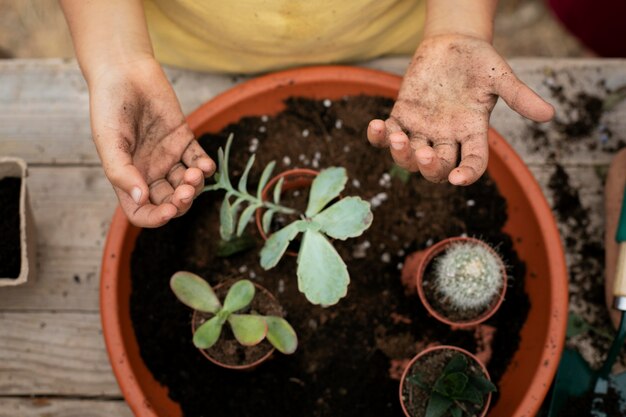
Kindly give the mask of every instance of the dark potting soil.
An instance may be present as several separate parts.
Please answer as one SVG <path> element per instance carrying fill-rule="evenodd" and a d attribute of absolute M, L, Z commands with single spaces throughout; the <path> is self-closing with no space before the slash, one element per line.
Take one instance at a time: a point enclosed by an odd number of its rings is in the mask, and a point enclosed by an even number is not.
<path fill-rule="evenodd" d="M 436 289 L 435 279 L 435 267 L 438 257 L 444 255 L 445 251 L 432 260 L 425 269 L 423 282 L 424 294 L 431 306 L 436 312 L 449 319 L 455 322 L 467 322 L 478 318 L 482 316 L 495 304 L 492 302 L 485 307 L 461 310 L 455 307 L 447 300 L 445 296 Z"/>
<path fill-rule="evenodd" d="M 21 265 L 20 230 L 19 202 L 21 183 L 21 178 L 7 177 L 0 180 L 0 277 L 7 278 L 16 278 L 20 275 Z"/>
<path fill-rule="evenodd" d="M 593 416 L 592 411 L 592 404 L 595 396 L 592 389 L 591 391 L 579 397 L 569 399 L 557 417 L 572 417 Z M 603 407 L 599 409 L 605 412 L 607 417 L 622 417 L 626 416 L 626 406 L 620 396 L 620 393 L 611 386 L 610 385 L 607 393 L 603 400 Z"/>
<path fill-rule="evenodd" d="M 425 355 L 414 363 L 406 376 L 418 375 L 421 381 L 429 387 L 433 387 L 448 363 L 455 356 L 463 353 L 451 350 L 436 350 Z M 403 401 L 407 410 L 414 417 L 421 417 L 425 415 L 430 396 L 430 393 L 408 380 L 405 380 L 403 387 Z M 479 365 L 470 357 L 464 355 L 467 359 L 468 366 L 466 375 L 472 375 L 485 377 L 484 373 Z M 462 402 L 463 406 L 473 415 L 478 415 L 483 408 L 469 402 Z M 443 416 L 448 416 L 449 412 Z"/>
<path fill-rule="evenodd" d="M 405 182 L 395 169 L 387 150 L 371 147 L 365 138 L 368 120 L 389 114 L 393 101 L 383 98 L 360 96 L 333 101 L 288 100 L 286 110 L 274 117 L 249 117 L 217 134 L 204 135 L 199 141 L 214 158 L 230 133 L 235 133 L 230 167 L 233 179 L 240 175 L 251 153 L 256 152 L 257 161 L 248 182 L 251 190 L 265 164 L 276 159 L 278 172 L 295 167 L 320 168 L 344 165 L 350 178 L 343 195 L 357 195 L 372 202 L 374 217 L 372 227 L 358 238 L 333 243 L 348 266 L 351 278 L 348 295 L 336 305 L 326 308 L 311 305 L 297 289 L 296 258 L 285 256 L 273 270 L 263 271 L 259 265 L 258 253 L 263 243 L 252 224 L 247 231 L 258 241 L 254 249 L 223 259 L 215 256 L 219 238 L 219 207 L 224 194 L 206 193 L 197 198 L 189 212 L 161 228 L 142 230 L 132 257 L 131 315 L 142 356 L 155 378 L 169 388 L 170 397 L 180 404 L 186 417 L 219 416 L 255 417 L 332 416 L 400 416 L 398 381 L 390 378 L 391 363 L 410 358 L 432 342 L 459 346 L 474 352 L 477 345 L 473 332 L 455 331 L 429 317 L 416 295 L 406 296 L 400 278 L 405 256 L 446 237 L 463 235 L 479 237 L 498 249 L 509 267 L 510 287 L 500 311 L 487 322 L 497 329 L 492 343 L 494 354 L 487 368 L 497 385 L 519 345 L 519 332 L 526 319 L 530 303 L 524 289 L 525 265 L 514 252 L 511 237 L 501 231 L 507 217 L 506 203 L 488 175 L 469 188 L 430 183 L 414 174 Z M 230 279 L 248 278 L 263 285 L 277 297 L 299 337 L 299 349 L 291 356 L 277 354 L 251 373 L 223 370 L 206 360 L 191 344 L 190 310 L 175 299 L 168 286 L 170 275 L 183 268 L 205 277 L 213 285 Z"/>
<path fill-rule="evenodd" d="M 222 329 L 222 333 L 217 343 L 209 349 L 203 351 L 212 358 L 223 364 L 234 366 L 252 364 L 265 356 L 273 347 L 266 339 L 254 346 L 244 346 L 237 342 L 229 325 L 225 324 Z M 259 314 L 265 316 L 277 316 L 284 317 L 284 311 L 278 303 L 271 295 L 268 291 L 256 287 L 255 296 L 249 306 L 236 312 L 238 314 Z M 207 313 L 197 312 L 193 317 L 192 323 L 194 330 L 201 326 L 207 320 L 214 316 Z M 228 290 L 236 281 L 233 280 L 225 285 L 215 289 L 215 293 L 221 301 L 225 300 Z"/>

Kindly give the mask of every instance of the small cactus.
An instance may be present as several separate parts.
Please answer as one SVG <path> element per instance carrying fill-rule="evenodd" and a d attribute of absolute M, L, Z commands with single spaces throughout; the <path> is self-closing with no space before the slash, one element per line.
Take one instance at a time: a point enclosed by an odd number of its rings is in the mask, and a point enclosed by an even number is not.
<path fill-rule="evenodd" d="M 502 263 L 495 253 L 483 244 L 470 242 L 452 244 L 443 254 L 435 259 L 435 276 L 434 283 L 436 290 L 440 293 L 457 309 L 461 311 L 486 308 L 501 291 L 504 284 L 502 267 Z"/>

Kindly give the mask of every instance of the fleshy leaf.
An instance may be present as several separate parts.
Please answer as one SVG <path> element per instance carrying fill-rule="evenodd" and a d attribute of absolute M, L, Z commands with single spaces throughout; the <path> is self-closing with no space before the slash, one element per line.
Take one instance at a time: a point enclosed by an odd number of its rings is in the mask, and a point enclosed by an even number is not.
<path fill-rule="evenodd" d="M 299 233 L 299 227 L 301 223 L 306 223 L 305 221 L 299 220 L 288 225 L 271 235 L 267 240 L 260 253 L 260 265 L 266 270 L 273 268 L 279 261 L 287 249 L 289 244 Z"/>
<path fill-rule="evenodd" d="M 223 182 L 229 186 L 228 188 L 232 188 L 229 176 L 229 163 L 230 151 L 234 136 L 232 133 L 228 137 L 223 155 L 223 159 L 219 170 L 220 174 L 220 178 Z"/>
<path fill-rule="evenodd" d="M 239 237 L 232 238 L 228 241 L 220 240 L 215 254 L 219 257 L 229 257 L 235 254 L 246 251 L 254 247 L 257 241 L 249 235 L 245 234 Z"/>
<path fill-rule="evenodd" d="M 262 221 L 262 228 L 264 233 L 268 234 L 270 229 L 271 224 L 274 214 L 278 211 L 274 209 L 269 209 L 263 214 Z"/>
<path fill-rule="evenodd" d="M 425 414 L 425 417 L 441 417 L 445 415 L 445 414 L 453 403 L 451 399 L 445 397 L 440 394 L 433 392 L 430 397 L 428 403 Z"/>
<path fill-rule="evenodd" d="M 464 372 L 467 368 L 468 364 L 467 359 L 464 354 L 456 353 L 452 357 L 448 362 L 444 368 L 444 373 L 460 372 Z"/>
<path fill-rule="evenodd" d="M 223 309 L 228 312 L 232 313 L 247 307 L 253 299 L 255 294 L 255 288 L 253 283 L 248 280 L 240 280 L 232 285 L 229 290 L 224 301 Z"/>
<path fill-rule="evenodd" d="M 297 336 L 291 325 L 283 318 L 276 316 L 266 316 L 265 319 L 267 323 L 268 327 L 267 339 L 278 351 L 284 354 L 293 354 L 297 348 L 298 344 Z"/>
<path fill-rule="evenodd" d="M 264 318 L 258 315 L 244 314 L 233 314 L 229 316 L 228 321 L 230 323 L 233 334 L 239 343 L 245 346 L 252 346 L 261 342 L 265 337 L 268 330 L 268 326 Z"/>
<path fill-rule="evenodd" d="M 284 182 L 284 177 L 281 177 L 275 186 L 273 193 L 273 200 L 274 204 L 279 204 L 281 199 L 282 189 Z"/>
<path fill-rule="evenodd" d="M 197 328 L 193 336 L 193 342 L 196 347 L 200 349 L 207 349 L 211 347 L 216 343 L 220 336 L 222 328 L 223 322 L 220 317 L 216 316 L 210 319 Z"/>
<path fill-rule="evenodd" d="M 234 232 L 234 214 L 228 198 L 228 196 L 226 196 L 223 201 L 220 210 L 220 235 L 222 239 L 228 241 L 232 236 Z"/>
<path fill-rule="evenodd" d="M 313 221 L 318 223 L 321 227 L 321 231 L 330 236 L 336 239 L 344 240 L 348 238 L 359 236 L 372 225 L 373 216 L 370 207 L 370 203 L 365 201 L 358 197 L 347 197 L 332 205 L 313 217 Z"/>
<path fill-rule="evenodd" d="M 170 287 L 178 299 L 187 306 L 193 309 L 204 312 L 216 313 L 220 310 L 221 305 L 211 286 L 204 279 L 197 275 L 190 272 L 180 271 L 174 274 L 170 280 Z"/>
<path fill-rule="evenodd" d="M 339 167 L 332 167 L 321 171 L 315 178 L 311 185 L 308 204 L 305 214 L 306 217 L 312 217 L 321 211 L 327 204 L 338 196 L 344 188 L 348 179 L 345 168 Z"/>
<path fill-rule="evenodd" d="M 464 401 L 470 402 L 479 406 L 483 406 L 483 396 L 476 387 L 468 384 L 462 392 L 458 394 L 452 395 L 449 397 L 455 400 Z"/>
<path fill-rule="evenodd" d="M 243 173 L 239 181 L 238 186 L 238 190 L 243 193 L 247 195 L 247 181 L 249 173 L 254 163 L 255 159 L 255 155 L 253 154 L 248 161 Z"/>
<path fill-rule="evenodd" d="M 407 376 L 406 380 L 412 384 L 415 385 L 420 388 L 429 392 L 430 392 L 430 387 L 424 382 L 423 381 L 421 374 L 417 373 L 412 375 Z"/>
<path fill-rule="evenodd" d="M 497 388 L 491 381 L 484 376 L 480 375 L 470 375 L 470 383 L 480 391 L 481 393 L 486 394 L 490 392 L 496 392 Z"/>
<path fill-rule="evenodd" d="M 450 411 L 451 416 L 454 417 L 462 417 L 463 412 L 460 408 L 456 407 L 453 407 Z"/>
<path fill-rule="evenodd" d="M 257 198 L 260 199 L 262 198 L 262 193 L 263 189 L 269 180 L 275 166 L 275 161 L 271 161 L 264 169 L 260 178 L 257 190 Z"/>
<path fill-rule="evenodd" d="M 451 397 L 457 396 L 464 392 L 467 385 L 469 379 L 468 376 L 461 372 L 452 372 L 454 373 L 445 374 L 438 378 L 434 385 L 433 390 L 443 395 Z"/>
<path fill-rule="evenodd" d="M 297 260 L 298 264 L 297 272 L 299 289 L 311 303 L 326 306 L 335 304 L 347 294 L 347 288 L 350 280 L 346 265 L 330 242 L 320 233 L 313 230 L 305 230 Z"/>
<path fill-rule="evenodd" d="M 258 204 L 252 204 L 245 209 L 242 213 L 239 219 L 237 229 L 237 236 L 241 236 L 244 232 L 247 225 L 254 214 L 254 212 L 261 206 Z"/>

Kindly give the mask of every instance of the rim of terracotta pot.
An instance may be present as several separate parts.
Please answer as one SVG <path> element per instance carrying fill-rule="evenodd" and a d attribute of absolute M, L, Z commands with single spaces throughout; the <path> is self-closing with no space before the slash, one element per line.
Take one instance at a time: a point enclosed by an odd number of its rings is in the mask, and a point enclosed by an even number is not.
<path fill-rule="evenodd" d="M 524 350 L 537 351 L 535 368 L 529 373 L 530 388 L 513 403 L 498 401 L 492 412 L 513 417 L 523 417 L 536 414 L 550 387 L 564 345 L 567 316 L 567 273 L 564 254 L 559 233 L 550 208 L 538 184 L 522 160 L 496 131 L 490 128 L 488 135 L 490 158 L 488 170 L 506 170 L 507 176 L 493 178 L 504 198 L 516 200 L 509 207 L 510 214 L 523 211 L 524 216 L 532 218 L 537 240 L 527 241 L 514 240 L 514 247 L 525 256 L 542 259 L 538 267 L 547 279 L 546 288 L 538 294 L 543 322 L 538 330 L 522 328 L 522 343 L 526 340 Z M 131 225 L 119 206 L 113 216 L 103 254 L 101 271 L 100 300 L 103 334 L 110 362 L 123 395 L 136 417 L 181 417 L 180 406 L 169 399 L 168 390 L 157 382 L 142 361 L 129 313 L 130 283 L 130 256 L 140 229 Z M 321 66 L 295 69 L 274 73 L 245 82 L 219 95 L 202 105 L 187 118 L 188 124 L 196 136 L 209 132 L 217 132 L 244 116 L 274 115 L 285 108 L 284 99 L 293 96 L 301 96 L 313 99 L 339 99 L 347 95 L 369 95 L 396 98 L 402 80 L 400 76 L 366 68 L 339 66 Z M 519 391 L 519 383 L 505 374 L 500 382 L 500 392 L 507 388 L 515 392 Z M 529 369 L 520 364 L 526 351 L 517 351 L 508 370 Z M 527 270 L 527 289 L 532 287 L 534 270 Z M 518 229 L 509 229 L 508 223 L 503 230 L 513 232 Z M 511 190 L 520 190 L 520 198 Z"/>
<path fill-rule="evenodd" d="M 507 275 L 506 268 L 499 254 L 488 244 L 482 240 L 470 237 L 464 237 L 458 236 L 444 239 L 424 250 L 420 257 L 418 266 L 415 272 L 416 285 L 419 298 L 429 314 L 438 320 L 455 328 L 465 329 L 474 327 L 487 320 L 495 314 L 500 307 L 505 297 L 507 286 Z M 454 321 L 438 311 L 432 306 L 426 295 L 423 285 L 424 274 L 428 266 L 436 257 L 444 252 L 454 243 L 469 242 L 479 244 L 489 250 L 498 260 L 503 281 L 502 288 L 497 298 L 492 301 L 490 308 L 478 316 L 472 319 L 461 321 Z"/>
<path fill-rule="evenodd" d="M 252 363 L 239 365 L 231 365 L 221 362 L 209 354 L 206 349 L 197 348 L 200 353 L 211 362 L 223 368 L 242 371 L 247 370 L 252 370 L 270 358 L 275 351 L 274 346 L 263 356 Z M 258 284 L 253 282 L 253 284 L 257 290 L 262 292 L 277 304 L 277 305 L 281 305 L 271 292 L 264 287 Z M 191 323 L 192 335 L 195 334 L 195 330 L 194 326 L 198 314 L 201 314 L 196 310 L 194 309 Z M 235 280 L 230 280 L 217 285 L 212 289 L 215 291 L 225 286 L 234 284 Z"/>
<path fill-rule="evenodd" d="M 278 182 L 281 178 L 285 178 L 281 191 L 281 192 L 296 189 L 304 188 L 310 185 L 315 177 L 319 175 L 319 171 L 306 168 L 294 168 L 282 172 L 279 174 L 271 178 L 262 190 L 261 200 L 268 201 L 268 195 L 270 191 Z M 258 208 L 255 213 L 255 222 L 260 235 L 266 241 L 268 237 L 262 226 L 262 216 L 265 210 L 264 208 Z M 291 256 L 297 256 L 297 253 L 290 251 L 285 252 Z M 288 177 L 296 177 L 292 179 Z"/>
<path fill-rule="evenodd" d="M 400 403 L 403 411 L 406 417 L 413 417 L 407 410 L 403 400 L 403 395 L 404 383 L 409 371 L 415 362 L 416 362 L 424 356 L 434 351 L 443 350 L 452 350 L 457 351 L 472 359 L 475 363 L 479 365 L 485 376 L 491 381 L 491 378 L 485 366 L 475 355 L 464 349 L 456 346 L 448 345 L 440 345 L 427 348 L 414 356 L 405 368 L 401 377 L 399 391 Z M 492 393 L 489 393 L 483 407 L 483 409 L 479 417 L 485 417 L 489 410 L 490 402 L 491 404 Z"/>

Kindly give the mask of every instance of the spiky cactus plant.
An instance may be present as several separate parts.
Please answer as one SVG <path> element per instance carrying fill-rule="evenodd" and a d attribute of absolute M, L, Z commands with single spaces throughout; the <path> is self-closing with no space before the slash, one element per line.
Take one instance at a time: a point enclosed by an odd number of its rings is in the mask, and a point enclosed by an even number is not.
<path fill-rule="evenodd" d="M 487 308 L 494 299 L 501 291 L 504 284 L 502 264 L 497 255 L 484 244 L 473 242 L 453 243 L 443 254 L 435 259 L 435 277 L 434 281 L 435 289 L 440 293 L 457 309 L 462 311 Z"/>
<path fill-rule="evenodd" d="M 177 298 L 184 304 L 198 311 L 213 314 L 211 318 L 198 327 L 193 336 L 193 344 L 200 349 L 208 349 L 217 343 L 221 335 L 223 326 L 228 323 L 237 341 L 244 346 L 253 346 L 259 344 L 266 338 L 280 353 L 289 354 L 295 352 L 298 343 L 296 333 L 288 322 L 280 316 L 264 316 L 256 314 L 243 314 L 238 312 L 248 307 L 254 298 L 255 294 L 254 284 L 248 280 L 241 280 L 233 284 L 229 289 L 222 305 L 212 288 L 204 279 L 190 272 L 181 271 L 174 274 L 170 280 L 170 286 Z"/>

